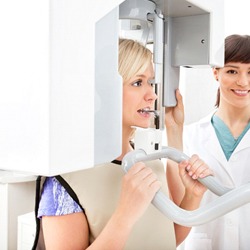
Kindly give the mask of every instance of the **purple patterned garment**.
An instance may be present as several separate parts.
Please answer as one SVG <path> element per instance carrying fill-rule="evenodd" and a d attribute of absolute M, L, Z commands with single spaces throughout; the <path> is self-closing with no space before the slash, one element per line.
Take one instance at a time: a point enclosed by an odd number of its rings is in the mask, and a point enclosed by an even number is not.
<path fill-rule="evenodd" d="M 79 205 L 75 202 L 65 189 L 55 177 L 48 177 L 44 183 L 40 202 L 39 204 L 38 215 L 37 217 L 40 218 L 43 216 L 48 216 L 63 215 L 70 214 L 83 211 Z"/>

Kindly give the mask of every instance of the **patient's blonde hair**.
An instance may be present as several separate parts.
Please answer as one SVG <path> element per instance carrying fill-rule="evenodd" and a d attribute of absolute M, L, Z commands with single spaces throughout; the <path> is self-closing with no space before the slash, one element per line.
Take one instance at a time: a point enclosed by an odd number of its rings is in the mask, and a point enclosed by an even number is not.
<path fill-rule="evenodd" d="M 119 72 L 123 79 L 123 81 L 126 81 L 130 79 L 136 75 L 142 74 L 148 67 L 152 61 L 152 52 L 147 48 L 138 42 L 135 41 L 130 39 L 120 39 L 119 42 Z"/>

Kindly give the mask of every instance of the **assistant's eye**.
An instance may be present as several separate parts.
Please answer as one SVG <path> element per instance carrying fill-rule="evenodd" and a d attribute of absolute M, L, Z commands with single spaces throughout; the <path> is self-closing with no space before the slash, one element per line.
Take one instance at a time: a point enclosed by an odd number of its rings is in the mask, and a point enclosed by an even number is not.
<path fill-rule="evenodd" d="M 133 81 L 132 86 L 138 87 L 142 85 L 142 80 L 139 80 L 134 82 Z"/>
<path fill-rule="evenodd" d="M 230 74 L 237 74 L 237 71 L 233 70 L 228 70 L 227 73 Z"/>

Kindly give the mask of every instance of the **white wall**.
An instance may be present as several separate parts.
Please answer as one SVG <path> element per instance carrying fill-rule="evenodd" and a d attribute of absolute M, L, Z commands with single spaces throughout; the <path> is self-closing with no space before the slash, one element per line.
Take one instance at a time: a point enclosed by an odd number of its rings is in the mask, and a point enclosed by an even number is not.
<path fill-rule="evenodd" d="M 189 124 L 193 122 L 198 120 L 211 112 L 214 108 L 216 97 L 216 93 L 218 86 L 217 81 L 213 80 L 212 70 L 211 68 L 201 69 L 197 69 L 191 68 L 193 69 L 181 69 L 181 73 L 180 90 L 183 96 L 184 105 L 185 111 L 185 124 Z"/>
<path fill-rule="evenodd" d="M 238 1 L 232 0 L 224 0 L 225 12 L 225 34 L 226 36 L 230 34 L 236 33 L 241 34 L 250 34 L 249 23 L 250 19 L 249 10 L 249 1 L 243 0 L 236 0 Z"/>

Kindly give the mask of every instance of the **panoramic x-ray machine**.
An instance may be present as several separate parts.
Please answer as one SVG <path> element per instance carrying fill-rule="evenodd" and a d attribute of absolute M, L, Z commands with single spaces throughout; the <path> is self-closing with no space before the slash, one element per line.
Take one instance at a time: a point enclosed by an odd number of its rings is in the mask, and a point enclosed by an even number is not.
<path fill-rule="evenodd" d="M 210 0 L 210 13 L 200 13 L 195 15 L 187 14 L 188 9 L 198 7 L 188 3 L 181 5 L 181 1 L 174 2 L 168 1 L 169 6 L 169 11 L 166 17 L 160 8 L 151 1 L 138 1 L 128 0 L 120 5 L 120 19 L 125 19 L 125 23 L 124 28 L 129 27 L 133 30 L 144 28 L 140 33 L 140 38 L 136 38 L 146 44 L 153 41 L 154 48 L 155 82 L 159 98 L 158 109 L 156 113 L 157 118 L 155 128 L 151 129 L 142 129 L 138 128 L 135 133 L 135 150 L 127 154 L 123 160 L 123 167 L 126 172 L 135 163 L 141 161 L 146 161 L 165 157 L 173 160 L 179 162 L 189 157 L 175 149 L 161 146 L 161 132 L 164 127 L 164 106 L 174 106 L 176 103 L 174 98 L 174 94 L 179 82 L 180 66 L 189 67 L 223 66 L 224 56 L 224 38 L 219 36 L 214 37 L 214 26 L 216 21 L 217 28 L 222 28 L 221 18 L 216 20 L 218 13 L 221 9 L 212 8 L 214 2 Z M 219 196 L 218 199 L 194 211 L 185 211 L 171 202 L 160 190 L 155 196 L 152 202 L 161 212 L 177 223 L 187 226 L 199 225 L 210 221 L 250 201 L 249 193 L 250 191 L 250 184 L 232 190 L 222 186 L 217 182 L 215 178 L 210 176 L 199 180 L 213 192 Z M 123 32 L 126 38 L 126 33 L 136 39 L 135 32 Z M 175 7 L 175 16 L 170 14 L 174 3 L 178 3 Z M 178 16 L 178 8 L 185 12 Z M 153 30 L 152 35 L 150 33 L 151 29 Z"/>
<path fill-rule="evenodd" d="M 21 176 L 26 174 L 50 176 L 92 167 L 97 164 L 111 161 L 120 155 L 122 107 L 122 80 L 118 73 L 118 37 L 122 36 L 137 39 L 146 44 L 152 44 L 154 52 L 155 76 L 156 91 L 160 97 L 155 110 L 156 126 L 146 131 L 140 131 L 135 139 L 136 150 L 124 157 L 123 166 L 126 172 L 134 162 L 166 157 L 178 162 L 189 157 L 174 149 L 163 147 L 161 141 L 161 132 L 163 128 L 164 106 L 172 106 L 176 104 L 174 92 L 178 85 L 180 67 L 199 67 L 222 66 L 224 61 L 223 10 L 223 0 L 137 0 L 85 1 L 79 0 L 23 1 L 13 0 L 5 2 L 0 10 L 0 25 L 2 34 L 6 39 L 1 40 L 0 55 L 1 64 L 0 85 L 0 163 L 1 172 L 8 172 L 16 176 Z M 178 223 L 189 226 L 205 223 L 250 201 L 248 195 L 250 189 L 249 185 L 232 190 L 220 186 L 213 176 L 202 180 L 208 188 L 219 196 L 216 201 L 193 212 L 181 210 L 159 191 L 152 202 L 162 212 Z"/>

